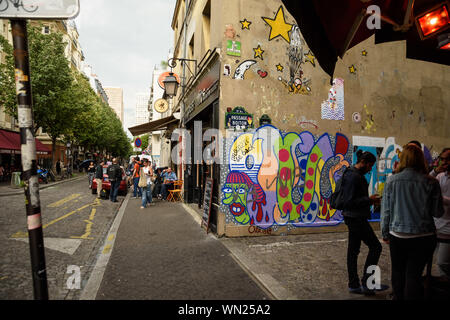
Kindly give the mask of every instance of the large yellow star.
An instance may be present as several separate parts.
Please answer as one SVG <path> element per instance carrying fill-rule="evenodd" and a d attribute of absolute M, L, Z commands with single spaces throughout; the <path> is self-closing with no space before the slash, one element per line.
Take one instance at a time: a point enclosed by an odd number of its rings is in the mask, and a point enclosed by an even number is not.
<path fill-rule="evenodd" d="M 284 68 L 280 63 L 277 65 L 276 64 L 277 71 L 282 72 Z"/>
<path fill-rule="evenodd" d="M 262 17 L 262 18 L 271 28 L 270 36 L 269 37 L 269 41 L 272 40 L 277 37 L 280 36 L 284 39 L 290 44 L 290 40 L 289 33 L 292 29 L 292 25 L 287 23 L 285 19 L 285 16 L 284 11 L 282 6 L 280 6 L 276 15 L 274 19 L 271 19 L 266 17 Z"/>
<path fill-rule="evenodd" d="M 254 53 L 254 58 L 260 57 L 263 61 L 263 56 L 264 50 L 262 50 L 260 46 L 259 44 L 257 48 L 253 48 L 255 55 Z"/>

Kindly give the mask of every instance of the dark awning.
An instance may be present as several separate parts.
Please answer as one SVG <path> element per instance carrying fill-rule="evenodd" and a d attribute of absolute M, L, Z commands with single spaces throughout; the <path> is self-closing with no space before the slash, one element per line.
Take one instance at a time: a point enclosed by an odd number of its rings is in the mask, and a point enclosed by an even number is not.
<path fill-rule="evenodd" d="M 0 148 L 1 150 L 16 151 L 20 151 L 21 149 L 21 145 L 20 134 L 16 132 L 0 129 Z M 49 149 L 36 138 L 35 137 L 36 149 L 37 153 L 42 154 L 50 154 L 51 150 Z"/>
<path fill-rule="evenodd" d="M 180 119 L 176 119 L 172 114 L 171 116 L 156 120 L 147 123 L 132 127 L 128 128 L 128 129 L 131 133 L 133 136 L 137 136 L 150 132 L 162 130 L 166 129 L 170 124 L 174 125 L 178 123 Z"/>

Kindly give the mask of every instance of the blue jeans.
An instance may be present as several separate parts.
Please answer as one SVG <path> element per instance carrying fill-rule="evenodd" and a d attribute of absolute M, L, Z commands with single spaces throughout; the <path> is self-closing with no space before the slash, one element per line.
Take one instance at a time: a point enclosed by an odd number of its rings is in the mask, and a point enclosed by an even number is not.
<path fill-rule="evenodd" d="M 142 188 L 142 206 L 145 207 L 146 207 L 147 203 L 152 203 L 152 189 L 151 184 L 147 184 L 147 187 Z"/>
<path fill-rule="evenodd" d="M 135 177 L 134 179 L 133 177 L 133 181 L 134 187 L 133 196 L 135 197 L 139 196 L 140 198 L 142 195 L 141 188 L 138 186 L 140 178 L 139 177 Z"/>
<path fill-rule="evenodd" d="M 120 185 L 121 180 L 113 180 L 115 181 L 111 181 L 110 199 L 112 201 L 116 201 L 117 199 L 118 192 Z"/>

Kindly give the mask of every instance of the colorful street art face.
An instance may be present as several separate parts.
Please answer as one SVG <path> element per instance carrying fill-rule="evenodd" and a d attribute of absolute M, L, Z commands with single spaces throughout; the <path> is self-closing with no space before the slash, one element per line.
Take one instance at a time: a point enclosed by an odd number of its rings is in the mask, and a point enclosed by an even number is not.
<path fill-rule="evenodd" d="M 237 224 L 253 225 L 266 229 L 275 225 L 283 225 L 290 224 L 297 227 L 308 226 L 319 226 L 336 225 L 342 222 L 342 217 L 341 213 L 329 207 L 329 199 L 336 186 L 335 181 L 341 177 L 343 170 L 351 164 L 352 150 L 348 140 L 343 134 L 338 134 L 334 137 L 325 134 L 317 138 L 307 131 L 299 133 L 283 133 L 271 125 L 266 125 L 250 133 L 244 133 L 235 139 L 228 153 L 229 172 L 222 190 L 222 203 L 227 206 L 229 213 Z"/>

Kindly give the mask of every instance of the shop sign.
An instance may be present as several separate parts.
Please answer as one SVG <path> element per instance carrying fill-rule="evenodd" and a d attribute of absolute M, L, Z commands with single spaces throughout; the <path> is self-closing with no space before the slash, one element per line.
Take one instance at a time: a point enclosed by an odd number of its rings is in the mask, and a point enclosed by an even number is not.
<path fill-rule="evenodd" d="M 225 128 L 227 129 L 244 130 L 254 127 L 253 122 L 253 115 L 249 113 L 242 107 L 238 106 L 239 107 L 235 107 L 232 111 L 228 112 L 226 112 L 225 117 Z"/>
<path fill-rule="evenodd" d="M 79 0 L 21 0 L 23 1 L 2 0 L 0 3 L 0 18 L 40 19 L 73 19 L 78 15 L 80 8 Z"/>
<path fill-rule="evenodd" d="M 227 55 L 235 56 L 240 57 L 241 55 L 241 42 L 232 40 L 228 40 L 227 43 Z"/>

